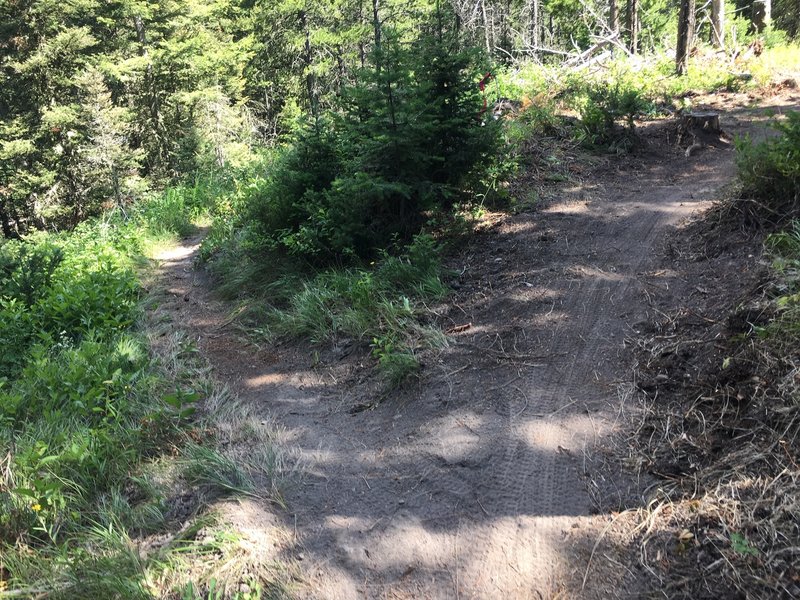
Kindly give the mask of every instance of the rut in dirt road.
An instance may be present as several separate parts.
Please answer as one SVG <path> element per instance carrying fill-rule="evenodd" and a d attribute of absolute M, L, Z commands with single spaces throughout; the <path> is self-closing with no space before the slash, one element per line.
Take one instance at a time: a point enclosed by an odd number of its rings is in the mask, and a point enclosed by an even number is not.
<path fill-rule="evenodd" d="M 358 359 L 351 356 L 312 367 L 310 352 L 288 346 L 255 354 L 230 334 L 218 332 L 225 315 L 200 284 L 191 289 L 189 279 L 175 282 L 172 291 L 178 297 L 190 292 L 193 301 L 182 315 L 220 376 L 248 403 L 258 406 L 284 430 L 286 443 L 294 448 L 303 475 L 286 489 L 288 542 L 277 559 L 299 563 L 303 576 L 297 596 L 313 598 L 546 598 L 558 593 L 578 596 L 586 564 L 585 551 L 608 521 L 605 515 L 591 516 L 592 506 L 583 476 L 585 451 L 613 430 L 618 384 L 628 378 L 623 349 L 624 338 L 647 314 L 647 286 L 641 281 L 665 231 L 704 203 L 717 188 L 733 177 L 731 150 L 713 149 L 689 161 L 663 150 L 645 155 L 628 171 L 603 172 L 602 185 L 594 181 L 564 192 L 561 199 L 534 213 L 504 218 L 457 259 L 462 276 L 446 317 L 455 325 L 465 325 L 448 349 L 430 358 L 420 381 L 368 411 L 351 411 L 363 393 L 348 372 Z M 168 263 L 173 273 L 190 271 L 191 254 Z M 584 595 L 609 596 L 589 586 Z"/>

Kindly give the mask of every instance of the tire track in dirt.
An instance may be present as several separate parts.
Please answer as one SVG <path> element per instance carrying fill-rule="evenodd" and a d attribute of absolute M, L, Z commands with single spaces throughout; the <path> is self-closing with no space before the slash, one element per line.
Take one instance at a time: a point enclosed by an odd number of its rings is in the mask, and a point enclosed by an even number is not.
<path fill-rule="evenodd" d="M 625 330 L 608 298 L 614 296 L 622 306 L 641 301 L 630 297 L 635 277 L 664 228 L 692 211 L 688 191 L 671 186 L 643 201 L 635 193 L 618 189 L 624 200 L 596 195 L 569 221 L 571 242 L 546 249 L 523 237 L 521 245 L 527 248 L 510 267 L 524 272 L 528 265 L 554 265 L 555 270 L 532 282 L 555 298 L 549 319 L 528 309 L 524 301 L 501 319 L 494 305 L 506 301 L 502 287 L 493 289 L 497 300 L 476 308 L 470 320 L 485 331 L 469 341 L 477 347 L 511 327 L 538 330 L 545 343 L 518 343 L 519 353 L 548 356 L 545 368 L 470 370 L 461 382 L 465 391 L 450 398 L 447 409 L 430 409 L 438 381 L 426 380 L 407 403 L 420 411 L 403 411 L 403 403 L 387 403 L 371 413 L 356 418 L 342 411 L 329 413 L 325 419 L 340 432 L 361 421 L 383 423 L 358 439 L 367 446 L 361 454 L 367 461 L 379 453 L 378 467 L 390 470 L 365 498 L 357 475 L 365 465 L 339 463 L 326 471 L 324 490 L 312 485 L 312 494 L 342 499 L 334 505 L 297 513 L 310 522 L 325 513 L 348 517 L 343 526 L 309 528 L 302 544 L 308 553 L 321 558 L 317 575 L 308 591 L 308 597 L 380 597 L 385 593 L 436 598 L 523 598 L 554 594 L 562 584 L 569 559 L 565 537 L 592 509 L 576 464 L 585 448 L 608 429 L 603 413 L 614 392 L 607 387 L 610 377 L 594 381 L 595 371 L 608 372 L 610 335 L 621 341 Z M 431 453 L 418 452 L 453 424 L 454 413 L 475 419 L 480 442 L 466 443 L 453 459 L 453 448 L 442 447 L 437 455 L 450 467 L 429 464 Z M 346 434 L 339 439 L 314 435 L 314 442 L 336 457 L 348 456 Z M 549 228 L 562 208 L 576 210 L 569 200 L 529 217 L 539 228 Z M 457 343 L 452 352 L 440 358 L 448 371 L 480 358 L 463 352 Z M 315 504 L 305 489 L 288 500 L 297 506 Z M 590 261 L 560 257 L 561 253 L 583 256 L 596 253 Z M 395 444 L 385 444 L 387 432 L 400 433 Z M 620 249 L 617 253 L 602 247 L 612 238 Z M 294 420 L 289 427 L 303 429 L 303 424 Z M 615 267 L 626 262 L 624 273 Z M 514 386 L 505 383 L 518 377 Z"/>
<path fill-rule="evenodd" d="M 496 504 L 500 513 L 522 515 L 517 520 L 504 522 L 478 543 L 486 547 L 475 562 L 475 579 L 470 586 L 473 597 L 527 597 L 535 591 L 544 594 L 556 592 L 550 580 L 541 577 L 543 571 L 558 572 L 556 561 L 542 558 L 551 553 L 547 543 L 565 534 L 567 523 L 560 525 L 534 515 L 576 516 L 589 514 L 591 506 L 583 485 L 572 468 L 564 464 L 562 457 L 580 455 L 608 425 L 602 413 L 612 397 L 594 373 L 615 371 L 605 363 L 615 358 L 607 355 L 612 338 L 622 340 L 625 331 L 614 315 L 619 305 L 636 306 L 636 277 L 664 228 L 687 214 L 696 203 L 683 202 L 685 209 L 667 215 L 659 208 L 677 204 L 691 196 L 691 190 L 668 187 L 660 190 L 634 211 L 622 203 L 596 197 L 589 203 L 601 209 L 607 221 L 597 229 L 598 211 L 586 205 L 585 217 L 571 220 L 572 231 L 580 238 L 591 232 L 602 240 L 614 239 L 620 252 L 599 250 L 594 243 L 575 242 L 572 252 L 596 254 L 590 265 L 574 260 L 562 264 L 558 256 L 548 257 L 563 265 L 562 273 L 580 273 L 578 280 L 551 280 L 547 284 L 563 298 L 560 308 L 564 318 L 553 327 L 550 344 L 544 344 L 544 354 L 564 359 L 552 363 L 541 378 L 534 376 L 528 380 L 528 388 L 535 390 L 535 404 L 539 412 L 550 413 L 577 401 L 589 413 L 598 413 L 599 431 L 574 413 L 572 422 L 556 419 L 513 419 L 499 426 L 493 435 L 511 441 L 515 448 L 520 444 L 519 435 L 525 435 L 529 442 L 556 450 L 548 453 L 505 456 L 499 463 L 488 461 L 487 470 L 500 469 L 503 474 L 496 483 L 500 501 Z M 514 555 L 528 557 L 506 571 L 499 582 L 497 574 L 510 543 L 514 544 Z M 608 216 L 620 219 L 621 225 L 607 223 Z M 557 211 L 562 205 L 556 204 L 549 211 Z M 630 197 L 631 193 L 623 189 L 623 196 Z"/>
<path fill-rule="evenodd" d="M 584 451 L 612 430 L 617 382 L 627 377 L 622 342 L 631 325 L 647 315 L 646 295 L 638 277 L 655 261 L 663 233 L 695 209 L 732 176 L 732 151 L 714 148 L 687 161 L 672 148 L 656 148 L 629 167 L 622 158 L 610 172 L 595 171 L 582 186 L 564 190 L 561 198 L 536 212 L 503 218 L 492 232 L 480 235 L 456 260 L 465 273 L 448 312 L 453 324 L 471 323 L 442 354 L 428 356 L 422 380 L 370 410 L 352 414 L 349 408 L 372 398 L 375 387 L 359 381 L 359 356 L 340 357 L 331 349 L 324 364 L 314 364 L 308 351 L 291 344 L 275 349 L 254 349 L 220 326 L 227 320 L 223 307 L 210 299 L 203 276 L 196 272 L 191 301 L 180 318 L 193 330 L 219 375 L 247 402 L 258 407 L 284 431 L 283 443 L 293 448 L 303 476 L 286 490 L 285 528 L 292 540 L 275 558 L 299 565 L 304 575 L 296 595 L 305 598 L 545 598 L 557 595 L 607 597 L 618 581 L 598 582 L 591 590 L 579 591 L 587 551 L 609 516 L 591 516 L 592 505 L 581 476 Z M 186 263 L 175 262 L 173 268 L 186 269 Z"/>

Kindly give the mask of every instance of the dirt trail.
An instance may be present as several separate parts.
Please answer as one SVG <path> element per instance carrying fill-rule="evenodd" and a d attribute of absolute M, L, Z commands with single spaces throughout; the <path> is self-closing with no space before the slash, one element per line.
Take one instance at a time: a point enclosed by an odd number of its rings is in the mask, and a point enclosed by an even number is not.
<path fill-rule="evenodd" d="M 547 598 L 555 595 L 621 597 L 622 565 L 610 577 L 595 579 L 580 593 L 588 551 L 610 517 L 596 512 L 587 489 L 587 453 L 615 430 L 620 384 L 631 378 L 624 340 L 648 314 L 648 286 L 658 285 L 657 259 L 663 252 L 663 235 L 693 211 L 703 207 L 734 174 L 732 147 L 710 148 L 690 158 L 668 144 L 660 127 L 648 136 L 648 147 L 636 156 L 608 159 L 585 175 L 584 181 L 562 189 L 558 198 L 536 212 L 506 217 L 477 237 L 453 263 L 462 273 L 443 317 L 456 326 L 469 324 L 442 353 L 428 356 L 421 380 L 371 410 L 352 412 L 353 406 L 370 401 L 357 377 L 365 372 L 348 348 L 323 349 L 321 362 L 315 365 L 311 351 L 290 345 L 260 350 L 242 342 L 225 325 L 226 307 L 212 300 L 202 274 L 192 270 L 193 247 L 189 244 L 164 260 L 174 310 L 222 378 L 247 402 L 260 407 L 284 432 L 284 442 L 295 451 L 303 476 L 286 490 L 285 526 L 291 540 L 276 559 L 298 563 L 303 576 L 297 596 L 315 598 Z M 739 133 L 750 119 L 722 119 L 730 133 Z"/>

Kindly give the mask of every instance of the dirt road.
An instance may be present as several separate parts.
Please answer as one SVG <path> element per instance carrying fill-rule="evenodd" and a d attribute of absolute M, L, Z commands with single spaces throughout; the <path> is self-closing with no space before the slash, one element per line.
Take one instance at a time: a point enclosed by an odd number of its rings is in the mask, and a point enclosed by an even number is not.
<path fill-rule="evenodd" d="M 289 510 L 281 515 L 288 540 L 275 558 L 298 564 L 303 576 L 296 595 L 311 598 L 476 598 L 622 597 L 626 566 L 612 567 L 581 590 L 590 550 L 611 517 L 596 511 L 589 494 L 593 446 L 613 433 L 620 405 L 619 384 L 630 380 L 625 340 L 648 315 L 648 287 L 658 280 L 655 257 L 664 253 L 664 233 L 707 202 L 734 174 L 732 146 L 712 147 L 689 158 L 668 143 L 662 127 L 645 135 L 648 146 L 634 157 L 601 159 L 539 210 L 501 218 L 471 243 L 452 263 L 462 274 L 446 307 L 439 307 L 445 326 L 463 326 L 444 351 L 426 356 L 421 379 L 370 410 L 350 410 L 372 400 L 370 380 L 360 384 L 368 358 L 348 348 L 321 348 L 318 363 L 311 350 L 288 345 L 258 351 L 221 326 L 228 310 L 212 299 L 202 276 L 191 268 L 193 249 L 188 245 L 164 261 L 176 312 L 220 376 L 247 402 L 275 420 L 300 467 L 301 476 L 284 491 Z M 722 126 L 735 134 L 744 121 L 723 116 Z"/>

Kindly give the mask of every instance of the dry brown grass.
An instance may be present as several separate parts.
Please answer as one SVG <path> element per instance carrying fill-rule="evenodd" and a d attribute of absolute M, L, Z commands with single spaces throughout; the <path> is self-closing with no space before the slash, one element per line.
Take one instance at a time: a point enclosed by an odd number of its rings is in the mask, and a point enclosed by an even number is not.
<path fill-rule="evenodd" d="M 641 511 L 634 538 L 638 545 L 640 563 L 653 579 L 657 598 L 800 598 L 800 439 L 800 337 L 791 328 L 798 315 L 777 314 L 767 298 L 750 299 L 750 312 L 773 315 L 765 328 L 751 327 L 746 334 L 734 334 L 710 318 L 703 337 L 697 338 L 697 326 L 689 332 L 667 318 L 660 334 L 639 341 L 643 378 L 656 381 L 644 396 L 641 419 L 629 442 L 641 468 L 656 478 L 646 493 L 649 503 Z M 690 382 L 669 386 L 686 375 L 679 361 L 665 361 L 666 356 L 680 356 L 681 348 L 691 347 L 694 354 L 708 353 L 710 363 L 718 365 Z"/>

